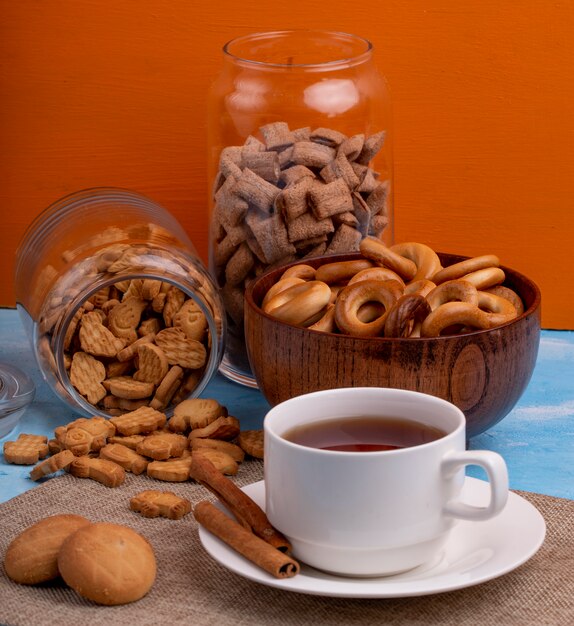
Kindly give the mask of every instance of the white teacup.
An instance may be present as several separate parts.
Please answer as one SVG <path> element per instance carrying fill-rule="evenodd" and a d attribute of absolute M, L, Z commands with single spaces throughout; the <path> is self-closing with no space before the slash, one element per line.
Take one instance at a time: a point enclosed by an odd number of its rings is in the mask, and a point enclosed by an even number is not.
<path fill-rule="evenodd" d="M 491 451 L 465 451 L 465 415 L 453 404 L 433 396 L 411 391 L 382 388 L 346 388 L 315 392 L 290 399 L 272 408 L 264 418 L 266 510 L 270 522 L 292 542 L 294 556 L 303 562 L 322 570 L 348 576 L 367 576 L 388 575 L 408 570 L 430 561 L 437 556 L 457 518 L 478 521 L 489 519 L 502 511 L 508 498 L 507 468 L 501 456 Z M 440 429 L 445 434 L 428 443 L 387 451 L 354 452 L 326 450 L 299 444 L 285 439 L 295 427 L 338 418 L 360 418 L 364 416 L 402 418 Z M 491 497 L 488 506 L 479 508 L 458 500 L 464 482 L 466 465 L 478 465 L 486 471 L 491 487 Z"/>

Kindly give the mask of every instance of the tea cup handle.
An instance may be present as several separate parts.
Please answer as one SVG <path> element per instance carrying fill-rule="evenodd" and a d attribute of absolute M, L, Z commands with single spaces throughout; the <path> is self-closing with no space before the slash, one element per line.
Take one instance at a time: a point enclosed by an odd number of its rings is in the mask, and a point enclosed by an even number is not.
<path fill-rule="evenodd" d="M 444 478 L 449 478 L 467 465 L 476 465 L 484 469 L 487 475 L 491 490 L 490 501 L 486 507 L 480 507 L 453 500 L 447 502 L 444 508 L 444 513 L 451 516 L 466 520 L 481 521 L 489 519 L 500 513 L 505 507 L 508 497 L 508 474 L 506 465 L 502 457 L 497 453 L 490 451 L 466 451 L 458 453 L 453 453 L 444 458 L 442 464 L 442 470 Z"/>

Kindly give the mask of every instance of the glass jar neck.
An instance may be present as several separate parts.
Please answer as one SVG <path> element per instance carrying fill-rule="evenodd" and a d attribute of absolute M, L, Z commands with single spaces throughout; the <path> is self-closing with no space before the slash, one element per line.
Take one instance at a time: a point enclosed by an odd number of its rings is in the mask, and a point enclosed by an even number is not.
<path fill-rule="evenodd" d="M 368 40 L 355 35 L 333 31 L 317 30 L 289 30 L 258 33 L 248 35 L 231 40 L 223 48 L 224 58 L 230 63 L 264 71 L 296 71 L 313 72 L 332 71 L 351 67 L 369 62 L 372 56 L 372 45 Z"/>

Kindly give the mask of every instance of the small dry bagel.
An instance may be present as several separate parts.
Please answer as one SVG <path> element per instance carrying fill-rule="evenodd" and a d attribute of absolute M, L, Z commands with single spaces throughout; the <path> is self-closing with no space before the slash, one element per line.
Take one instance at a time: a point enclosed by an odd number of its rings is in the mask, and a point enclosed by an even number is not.
<path fill-rule="evenodd" d="M 384 337 L 394 338 L 409 337 L 417 324 L 421 324 L 431 310 L 427 301 L 423 296 L 417 295 L 402 295 L 390 309 L 386 318 L 384 329 Z"/>
<path fill-rule="evenodd" d="M 373 263 L 365 259 L 354 260 L 328 263 L 321 266 L 315 271 L 315 280 L 321 281 L 331 285 L 339 283 L 347 283 L 349 279 L 362 270 L 373 267 Z"/>
<path fill-rule="evenodd" d="M 261 307 L 262 307 L 264 311 L 266 307 L 270 300 L 276 295 L 297 284 L 301 284 L 307 282 L 303 279 L 298 277 L 292 276 L 294 277 L 282 277 L 278 282 L 271 286 L 265 295 L 263 299 Z"/>
<path fill-rule="evenodd" d="M 517 315 L 521 315 L 524 311 L 524 304 L 520 296 L 512 289 L 508 287 L 502 285 L 498 285 L 490 288 L 484 289 L 482 290 L 506 299 L 512 303 L 516 309 Z"/>
<path fill-rule="evenodd" d="M 392 270 L 399 274 L 403 279 L 408 281 L 412 280 L 417 273 L 417 267 L 414 262 L 393 251 L 380 240 L 371 236 L 367 236 L 361 241 L 359 248 L 364 257 Z"/>
<path fill-rule="evenodd" d="M 326 307 L 331 297 L 331 289 L 327 284 L 321 281 L 304 281 L 274 295 L 263 309 L 267 313 L 284 322 L 296 325 L 301 325 L 310 320 Z"/>
<path fill-rule="evenodd" d="M 498 267 L 500 264 L 499 258 L 495 255 L 484 255 L 470 258 L 469 258 L 446 267 L 436 273 L 431 279 L 437 285 L 448 280 L 452 280 L 461 278 L 465 275 L 485 268 L 494 267 Z"/>
<path fill-rule="evenodd" d="M 474 329 L 486 330 L 492 327 L 486 313 L 474 305 L 467 302 L 455 302 L 453 301 L 443 304 L 429 314 L 422 323 L 420 333 L 421 337 L 439 337 L 444 330 L 453 326 L 465 326 Z"/>
<path fill-rule="evenodd" d="M 311 266 L 307 264 L 298 264 L 287 269 L 282 275 L 281 280 L 294 277 L 302 279 L 306 281 L 313 280 L 315 279 L 316 270 Z"/>
<path fill-rule="evenodd" d="M 478 290 L 482 290 L 490 288 L 503 283 L 505 279 L 505 273 L 500 267 L 490 267 L 474 271 L 464 275 L 462 279 L 472 283 L 476 288 Z"/>
<path fill-rule="evenodd" d="M 404 281 L 398 274 L 389 268 L 381 267 L 372 267 L 358 272 L 353 277 L 349 279 L 348 284 L 353 284 L 365 280 L 396 280 L 404 289 Z"/>
<path fill-rule="evenodd" d="M 337 331 L 335 320 L 335 304 L 330 302 L 327 306 L 326 310 L 318 321 L 308 327 L 308 329 L 318 331 L 331 333 Z"/>
<path fill-rule="evenodd" d="M 360 337 L 373 337 L 381 334 L 384 328 L 387 313 L 402 293 L 397 281 L 382 281 L 368 280 L 346 286 L 341 292 L 335 304 L 335 319 L 337 326 L 342 333 Z M 362 322 L 358 316 L 359 309 L 369 302 L 376 302 L 384 306 L 384 313 L 374 320 L 369 322 Z"/>
<path fill-rule="evenodd" d="M 437 285 L 433 282 L 427 279 L 419 279 L 421 280 L 412 281 L 405 285 L 404 294 L 407 295 L 420 295 L 424 297 L 434 289 Z"/>
<path fill-rule="evenodd" d="M 425 296 L 429 304 L 432 311 L 443 304 L 454 301 L 467 302 L 477 306 L 479 297 L 476 287 L 471 283 L 462 279 L 457 279 L 442 283 Z"/>
<path fill-rule="evenodd" d="M 478 293 L 478 308 L 485 312 L 492 327 L 503 324 L 513 319 L 518 315 L 515 306 L 509 300 L 491 293 L 480 291 Z"/>
<path fill-rule="evenodd" d="M 414 262 L 417 268 L 417 272 L 411 280 L 429 279 L 442 269 L 441 261 L 435 251 L 427 245 L 416 242 L 407 242 L 392 245 L 390 250 Z"/>

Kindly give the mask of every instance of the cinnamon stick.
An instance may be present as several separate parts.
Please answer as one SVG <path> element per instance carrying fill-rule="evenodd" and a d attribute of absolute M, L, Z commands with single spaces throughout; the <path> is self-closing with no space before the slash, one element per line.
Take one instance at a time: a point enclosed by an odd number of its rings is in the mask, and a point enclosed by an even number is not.
<path fill-rule="evenodd" d="M 286 553 L 290 552 L 291 548 L 290 542 L 276 529 L 272 526 L 263 510 L 231 480 L 222 475 L 208 459 L 194 454 L 189 476 L 203 485 L 213 493 L 231 512 L 242 526 L 250 530 L 256 535 L 281 552 Z"/>
<path fill-rule="evenodd" d="M 299 563 L 252 533 L 220 510 L 210 502 L 203 501 L 194 506 L 194 518 L 210 532 L 246 558 L 275 577 L 281 579 L 293 577 L 300 571 Z"/>

